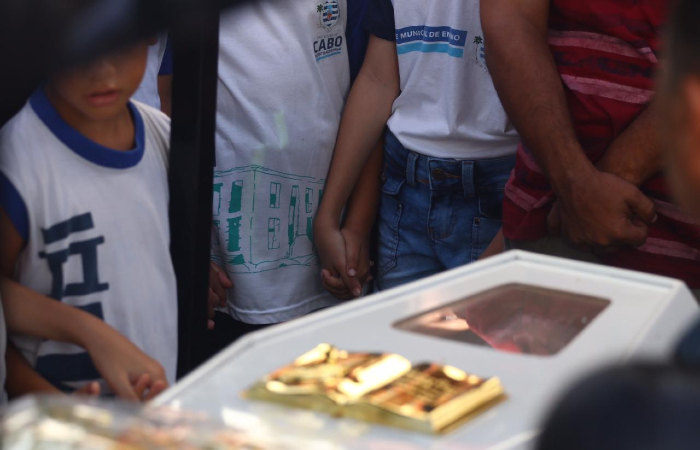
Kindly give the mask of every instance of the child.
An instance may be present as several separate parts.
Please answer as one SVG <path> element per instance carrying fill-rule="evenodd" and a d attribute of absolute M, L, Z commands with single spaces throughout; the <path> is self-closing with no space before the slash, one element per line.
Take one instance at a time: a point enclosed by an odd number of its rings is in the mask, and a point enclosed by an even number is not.
<path fill-rule="evenodd" d="M 338 273 L 356 297 L 361 291 L 361 283 L 353 276 L 358 270 L 342 258 L 340 216 L 352 187 L 356 184 L 363 165 L 388 122 L 384 155 L 383 183 L 378 220 L 378 289 L 387 289 L 474 261 L 486 248 L 499 230 L 504 186 L 514 166 L 518 137 L 500 103 L 486 65 L 478 0 L 408 0 L 404 1 L 374 0 L 370 3 L 365 24 L 371 36 L 365 61 L 345 108 L 328 182 L 316 223 L 316 239 L 325 269 Z M 357 252 L 346 247 L 345 252 Z"/>
<path fill-rule="evenodd" d="M 3 360 L 0 364 L 0 406 L 4 400 L 5 372 L 4 360 L 6 339 L 5 322 L 9 332 L 28 335 L 70 343 L 85 348 L 114 393 L 123 399 L 138 400 L 149 400 L 166 388 L 167 384 L 162 366 L 144 354 L 114 329 L 96 317 L 86 312 L 40 295 L 9 280 L 0 280 L 0 290 L 2 297 L 0 311 L 0 356 Z M 97 395 L 101 389 L 95 381 L 84 388 L 85 393 Z M 54 390 L 49 386 L 48 391 Z"/>
<path fill-rule="evenodd" d="M 177 356 L 177 314 L 175 278 L 169 255 L 167 156 L 169 141 L 169 119 L 159 111 L 129 100 L 142 81 L 149 43 L 143 42 L 80 67 L 58 74 L 37 90 L 25 107 L 0 131 L 0 179 L 3 191 L 0 218 L 0 271 L 32 290 L 82 310 L 104 320 L 164 367 L 168 383 L 174 382 Z M 62 343 L 15 335 L 11 340 L 35 370 L 59 390 L 71 391 L 101 378 L 91 357 L 81 349 Z M 22 388 L 9 394 L 19 395 L 43 385 L 41 380 L 29 374 L 8 349 L 8 386 L 18 380 Z"/>
<path fill-rule="evenodd" d="M 322 287 L 319 275 L 319 263 L 313 238 L 313 219 L 321 198 L 344 103 L 352 80 L 349 56 L 352 52 L 353 19 L 361 16 L 365 0 L 270 1 L 263 0 L 241 5 L 221 17 L 216 163 L 214 178 L 214 234 L 212 246 L 212 303 L 225 307 L 226 314 L 221 312 L 216 316 L 214 334 L 219 347 L 231 342 L 244 333 L 272 324 L 290 320 L 337 303 Z"/>

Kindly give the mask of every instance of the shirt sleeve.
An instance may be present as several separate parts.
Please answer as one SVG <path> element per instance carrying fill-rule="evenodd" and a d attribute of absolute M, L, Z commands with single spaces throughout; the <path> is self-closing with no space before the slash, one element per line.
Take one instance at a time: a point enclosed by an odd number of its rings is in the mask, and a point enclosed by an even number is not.
<path fill-rule="evenodd" d="M 347 0 L 348 16 L 346 32 L 346 39 L 349 57 L 351 76 L 351 81 L 355 79 L 362 65 L 368 42 L 368 34 L 363 25 L 363 20 L 367 11 L 369 0 Z"/>
<path fill-rule="evenodd" d="M 13 225 L 26 244 L 29 237 L 29 221 L 27 208 L 25 203 L 20 194 L 10 180 L 6 177 L 4 173 L 0 171 L 0 209 L 4 210 Z"/>
<path fill-rule="evenodd" d="M 159 75 L 171 75 L 173 72 L 172 57 L 171 42 L 169 38 L 168 38 L 166 43 L 166 47 L 164 52 L 163 57 L 159 71 Z"/>
<path fill-rule="evenodd" d="M 396 37 L 394 13 L 394 9 L 391 0 L 370 0 L 364 22 L 364 28 L 371 34 L 379 38 L 390 41 L 395 41 Z"/>

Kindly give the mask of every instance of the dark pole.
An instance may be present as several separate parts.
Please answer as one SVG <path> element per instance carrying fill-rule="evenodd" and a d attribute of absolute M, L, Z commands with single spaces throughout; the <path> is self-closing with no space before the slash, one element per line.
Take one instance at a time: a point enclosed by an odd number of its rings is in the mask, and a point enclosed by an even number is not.
<path fill-rule="evenodd" d="M 210 249 L 215 123 L 218 58 L 219 12 L 208 10 L 199 15 L 177 18 L 170 32 L 172 43 L 174 68 L 171 147 L 170 160 L 170 209 L 171 253 L 177 279 L 179 316 L 179 346 L 178 379 L 184 376 L 204 361 L 204 348 L 207 330 L 207 302 Z"/>

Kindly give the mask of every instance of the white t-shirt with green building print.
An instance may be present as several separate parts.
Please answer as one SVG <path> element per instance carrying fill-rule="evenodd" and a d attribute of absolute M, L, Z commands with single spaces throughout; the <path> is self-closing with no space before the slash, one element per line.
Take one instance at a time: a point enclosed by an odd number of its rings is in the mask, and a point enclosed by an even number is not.
<path fill-rule="evenodd" d="M 214 175 L 212 260 L 226 270 L 235 285 L 228 293 L 228 312 L 237 320 L 254 325 L 284 322 L 337 303 L 321 286 L 320 263 L 313 244 L 313 218 L 322 197 L 345 99 L 349 90 L 350 78 L 346 33 L 347 19 L 346 0 L 262 0 L 245 4 L 222 16 L 221 23 L 216 150 L 217 164 Z"/>

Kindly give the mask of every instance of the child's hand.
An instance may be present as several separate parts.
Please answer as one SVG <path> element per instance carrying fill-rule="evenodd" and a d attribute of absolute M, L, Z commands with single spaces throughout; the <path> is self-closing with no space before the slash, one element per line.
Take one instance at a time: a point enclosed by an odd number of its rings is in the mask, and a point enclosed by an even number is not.
<path fill-rule="evenodd" d="M 362 287 L 369 279 L 369 246 L 368 239 L 363 239 L 357 234 L 347 229 L 340 230 L 329 226 L 320 226 L 316 229 L 315 238 L 316 248 L 323 264 L 322 277 L 323 286 L 333 295 L 340 300 L 347 300 L 361 296 Z"/>
<path fill-rule="evenodd" d="M 219 307 L 221 308 L 227 306 L 227 298 L 225 290 L 234 287 L 226 272 L 214 263 L 210 262 L 210 282 L 208 300 L 208 312 L 209 318 L 208 325 L 208 329 L 212 330 L 215 326 L 213 319 L 215 315 L 215 308 Z"/>
<path fill-rule="evenodd" d="M 341 231 L 345 242 L 346 258 L 346 264 L 348 276 L 352 277 L 357 279 L 363 287 L 372 280 L 370 270 L 373 264 L 370 260 L 370 238 L 350 228 L 344 227 Z"/>
<path fill-rule="evenodd" d="M 101 390 L 100 386 L 98 382 L 90 382 L 74 392 L 73 391 L 73 395 L 79 396 L 92 397 L 99 397 Z"/>
<path fill-rule="evenodd" d="M 94 329 L 86 333 L 89 337 L 85 342 L 84 346 L 91 357 L 98 371 L 117 396 L 123 399 L 135 401 L 143 401 L 148 400 L 164 390 L 168 385 L 163 367 L 157 362 L 145 354 L 127 339 L 114 329 L 100 321 L 100 326 L 93 327 Z"/>
<path fill-rule="evenodd" d="M 150 375 L 146 374 L 142 374 L 141 376 L 137 377 L 132 380 L 132 387 L 138 398 L 142 401 L 150 401 L 165 390 L 168 386 L 164 380 L 159 380 L 152 383 Z"/>

